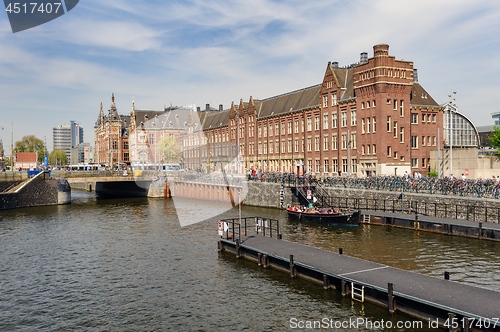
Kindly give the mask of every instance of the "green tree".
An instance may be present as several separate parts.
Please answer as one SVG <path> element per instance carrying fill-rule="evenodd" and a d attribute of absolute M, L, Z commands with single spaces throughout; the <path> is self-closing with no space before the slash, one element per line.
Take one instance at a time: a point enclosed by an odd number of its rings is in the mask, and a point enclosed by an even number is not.
<path fill-rule="evenodd" d="M 65 152 L 59 149 L 56 149 L 52 151 L 48 157 L 48 163 L 52 165 L 67 165 L 68 161 L 68 159 Z"/>
<path fill-rule="evenodd" d="M 497 148 L 496 149 L 495 155 L 500 156 L 500 127 L 496 127 L 495 125 L 493 135 L 489 137 L 489 139 L 491 143 L 493 148 Z"/>
<path fill-rule="evenodd" d="M 179 162 L 180 158 L 180 149 L 179 144 L 173 136 L 168 135 L 164 135 L 160 140 L 158 144 L 157 149 L 159 151 L 160 159 L 164 163 L 170 163 Z"/>
<path fill-rule="evenodd" d="M 15 150 L 18 152 L 38 152 L 38 162 L 42 164 L 44 157 L 44 152 L 46 152 L 45 148 L 44 143 L 41 139 L 38 138 L 33 135 L 27 135 L 22 138 L 21 141 L 16 141 L 15 146 Z"/>

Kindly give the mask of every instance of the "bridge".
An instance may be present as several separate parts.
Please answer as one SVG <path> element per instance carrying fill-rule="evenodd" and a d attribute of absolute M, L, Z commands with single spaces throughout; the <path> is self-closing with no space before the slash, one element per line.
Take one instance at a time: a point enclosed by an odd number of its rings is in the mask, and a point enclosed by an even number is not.
<path fill-rule="evenodd" d="M 66 178 L 72 189 L 77 189 L 90 191 L 94 191 L 101 196 L 124 197 L 169 197 L 168 183 L 167 179 L 162 172 L 152 171 L 136 171 L 135 174 L 128 174 L 121 171 L 64 171 L 60 170 L 51 172 L 51 176 L 57 178 Z"/>

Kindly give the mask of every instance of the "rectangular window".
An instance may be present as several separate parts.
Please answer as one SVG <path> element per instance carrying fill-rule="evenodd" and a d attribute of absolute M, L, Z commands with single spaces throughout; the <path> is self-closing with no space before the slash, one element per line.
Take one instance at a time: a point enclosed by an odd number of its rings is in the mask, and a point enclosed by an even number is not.
<path fill-rule="evenodd" d="M 394 159 L 398 159 L 398 152 L 396 151 L 394 151 Z"/>
<path fill-rule="evenodd" d="M 296 138 L 295 141 L 295 152 L 299 152 L 299 139 Z"/>
<path fill-rule="evenodd" d="M 366 132 L 369 133 L 370 133 L 370 118 L 367 118 L 366 121 Z"/>
<path fill-rule="evenodd" d="M 267 137 L 267 126 L 266 124 L 263 128 L 263 136 L 266 137 Z"/>
<path fill-rule="evenodd" d="M 307 131 L 311 131 L 312 129 L 312 119 L 313 118 L 309 117 L 307 119 Z"/>
<path fill-rule="evenodd" d="M 292 151 L 292 140 L 290 139 L 288 139 L 288 152 L 291 153 Z"/>
<path fill-rule="evenodd" d="M 328 151 L 329 149 L 329 142 L 328 135 L 324 135 L 324 151 Z"/>
<path fill-rule="evenodd" d="M 337 128 L 337 113 L 332 113 L 332 128 Z"/>
<path fill-rule="evenodd" d="M 321 166 L 320 161 L 321 160 L 317 159 L 315 161 L 315 171 L 316 173 L 320 173 L 321 171 Z"/>
<path fill-rule="evenodd" d="M 149 134 L 149 144 L 154 145 L 155 143 L 155 135 L 153 134 Z"/>
<path fill-rule="evenodd" d="M 422 136 L 421 145 L 422 146 L 424 147 L 426 145 L 426 141 L 425 136 Z"/>
<path fill-rule="evenodd" d="M 328 107 L 328 95 L 324 95 L 323 98 L 323 107 Z"/>
<path fill-rule="evenodd" d="M 376 117 L 373 117 L 372 120 L 373 120 L 372 123 L 373 124 L 372 128 L 372 132 L 375 133 L 376 131 Z"/>
<path fill-rule="evenodd" d="M 351 126 L 356 126 L 357 122 L 356 114 L 356 110 L 352 110 L 351 113 Z"/>
<path fill-rule="evenodd" d="M 320 128 L 320 118 L 321 117 L 317 116 L 315 118 L 315 130 L 319 130 Z"/>
<path fill-rule="evenodd" d="M 281 151 L 283 154 L 286 153 L 286 149 L 285 140 L 283 139 L 281 143 Z"/>
<path fill-rule="evenodd" d="M 352 149 L 357 149 L 357 134 L 355 133 L 351 133 L 351 142 L 352 146 L 351 144 Z"/>
<path fill-rule="evenodd" d="M 279 123 L 277 123 L 279 122 L 275 123 L 275 130 L 276 136 L 279 136 Z"/>
<path fill-rule="evenodd" d="M 333 134 L 335 135 L 332 135 L 332 150 L 337 150 L 338 148 L 338 141 L 337 134 Z"/>
<path fill-rule="evenodd" d="M 269 143 L 269 153 L 271 154 L 275 153 L 274 152 L 273 142 L 271 140 Z"/>
<path fill-rule="evenodd" d="M 347 159 L 343 158 L 342 161 L 342 171 L 343 173 L 347 173 L 348 167 L 348 163 Z"/>
<path fill-rule="evenodd" d="M 320 137 L 315 137 L 315 151 L 319 151 L 320 149 Z"/>
<path fill-rule="evenodd" d="M 389 99 L 387 99 L 387 104 L 390 105 L 391 104 L 391 100 Z"/>
<path fill-rule="evenodd" d="M 377 107 L 376 106 L 376 101 L 374 100 L 373 99 L 372 104 L 373 108 Z"/>
<path fill-rule="evenodd" d="M 332 93 L 332 106 L 338 105 L 337 104 L 337 95 L 336 93 Z"/>
<path fill-rule="evenodd" d="M 436 116 L 434 113 L 432 116 L 432 122 L 436 122 Z"/>
<path fill-rule="evenodd" d="M 273 125 L 271 124 L 269 124 L 269 136 L 272 137 L 273 135 Z"/>
<path fill-rule="evenodd" d="M 276 140 L 275 143 L 275 149 L 276 153 L 279 153 L 280 149 L 279 140 Z"/>
<path fill-rule="evenodd" d="M 128 141 L 124 141 L 123 144 L 123 148 L 124 150 L 128 150 L 129 148 L 129 142 Z"/>
<path fill-rule="evenodd" d="M 372 154 L 376 154 L 376 145 L 375 144 L 373 145 Z"/>
<path fill-rule="evenodd" d="M 393 103 L 393 107 L 394 111 L 397 111 L 398 110 L 397 105 L 397 100 L 394 100 Z"/>
<path fill-rule="evenodd" d="M 288 121 L 288 134 L 292 134 L 292 121 Z"/>
<path fill-rule="evenodd" d="M 308 160 L 308 171 L 312 171 L 313 170 L 312 161 L 313 160 Z"/>
<path fill-rule="evenodd" d="M 392 151 L 391 146 L 387 146 L 387 157 L 391 157 L 392 155 Z"/>
<path fill-rule="evenodd" d="M 347 112 L 345 111 L 341 113 L 342 125 L 342 127 L 346 127 L 347 125 Z"/>
<path fill-rule="evenodd" d="M 417 168 L 418 166 L 418 159 L 416 158 L 412 158 L 412 168 Z"/>
<path fill-rule="evenodd" d="M 299 133 L 299 120 L 295 120 L 295 133 Z"/>
<path fill-rule="evenodd" d="M 285 122 L 281 122 L 281 134 L 284 135 L 285 135 L 286 130 L 285 127 Z"/>
<path fill-rule="evenodd" d="M 411 116 L 411 124 L 418 124 L 418 114 L 412 113 Z"/>
<path fill-rule="evenodd" d="M 258 131 L 258 137 L 261 138 L 262 134 L 262 129 L 260 125 L 259 124 Z"/>
<path fill-rule="evenodd" d="M 362 132 L 363 135 L 365 132 L 365 120 L 366 119 L 362 118 L 361 126 Z"/>
<path fill-rule="evenodd" d="M 308 151 L 312 151 L 312 139 L 313 138 L 309 137 L 307 138 L 308 150 Z"/>
<path fill-rule="evenodd" d="M 118 149 L 118 143 L 115 139 L 112 143 L 112 149 Z M 154 141 L 154 136 L 153 139 Z"/>
<path fill-rule="evenodd" d="M 366 148 L 366 154 L 369 155 L 370 155 L 370 145 L 367 145 Z"/>
<path fill-rule="evenodd" d="M 267 142 L 264 142 L 264 149 L 263 153 L 267 155 L 267 149 L 268 145 Z"/>
<path fill-rule="evenodd" d="M 426 122 L 425 121 L 425 114 L 422 114 L 422 123 Z"/>
<path fill-rule="evenodd" d="M 393 132 L 394 139 L 395 138 L 397 138 L 398 132 L 397 121 L 394 121 Z"/>
<path fill-rule="evenodd" d="M 411 139 L 411 148 L 413 149 L 417 149 L 418 147 L 418 136 L 412 136 Z"/>
<path fill-rule="evenodd" d="M 342 149 L 347 149 L 348 142 L 347 141 L 347 134 L 342 134 Z"/>
<path fill-rule="evenodd" d="M 324 159 L 324 171 L 325 173 L 329 173 L 330 172 L 329 165 L 329 161 L 328 159 Z"/>
<path fill-rule="evenodd" d="M 400 127 L 400 143 L 404 143 L 404 127 Z"/>
<path fill-rule="evenodd" d="M 404 100 L 400 100 L 400 117 L 404 117 Z"/>
<path fill-rule="evenodd" d="M 126 152 L 124 154 L 124 161 L 129 161 L 129 154 L 130 153 Z"/>
<path fill-rule="evenodd" d="M 432 139 L 432 145 L 435 146 L 436 146 L 436 136 L 433 136 Z"/>
<path fill-rule="evenodd" d="M 431 116 L 429 113 L 427 116 L 427 122 L 431 122 Z"/>
<path fill-rule="evenodd" d="M 328 114 L 324 114 L 323 119 L 323 129 L 328 129 L 329 122 L 329 118 Z"/>
<path fill-rule="evenodd" d="M 387 118 L 387 132 L 391 132 L 391 118 L 389 115 Z"/>
<path fill-rule="evenodd" d="M 332 172 L 337 173 L 338 171 L 338 161 L 337 159 L 333 159 L 332 162 Z"/>
<path fill-rule="evenodd" d="M 422 165 L 421 163 L 423 169 L 424 168 L 426 167 L 426 158 L 422 158 Z"/>
<path fill-rule="evenodd" d="M 429 136 L 427 136 L 427 145 L 430 146 L 431 146 L 431 137 Z"/>
<path fill-rule="evenodd" d="M 361 154 L 364 155 L 365 155 L 365 145 L 362 145 Z"/>
<path fill-rule="evenodd" d="M 352 158 L 351 160 L 351 164 L 352 172 L 355 173 L 357 172 L 357 160 L 356 158 Z"/>
<path fill-rule="evenodd" d="M 363 110 L 365 108 L 365 104 L 363 101 L 361 104 L 361 109 Z"/>

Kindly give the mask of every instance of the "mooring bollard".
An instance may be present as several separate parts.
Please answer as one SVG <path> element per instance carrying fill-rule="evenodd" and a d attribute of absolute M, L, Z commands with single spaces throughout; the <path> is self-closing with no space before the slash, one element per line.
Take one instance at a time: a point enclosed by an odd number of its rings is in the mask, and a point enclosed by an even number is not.
<path fill-rule="evenodd" d="M 445 280 L 449 280 L 450 276 L 449 272 L 447 271 L 445 271 L 444 274 L 444 278 Z"/>
<path fill-rule="evenodd" d="M 341 248 L 339 248 L 339 254 L 342 255 L 343 253 L 343 249 Z"/>

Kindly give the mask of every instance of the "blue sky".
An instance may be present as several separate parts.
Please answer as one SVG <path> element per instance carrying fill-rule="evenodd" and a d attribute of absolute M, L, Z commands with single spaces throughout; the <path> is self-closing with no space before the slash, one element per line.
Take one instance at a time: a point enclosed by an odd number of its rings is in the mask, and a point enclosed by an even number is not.
<path fill-rule="evenodd" d="M 493 124 L 490 113 L 500 111 L 496 99 L 500 86 L 500 1 L 428 0 L 273 1 L 269 0 L 241 1 L 237 0 L 177 1 L 82 0 L 74 9 L 57 19 L 37 27 L 12 34 L 6 13 L 0 14 L 0 128 L 0 135 L 10 155 L 10 125 L 14 122 L 14 142 L 29 134 L 47 138 L 48 148 L 52 150 L 52 128 L 74 119 L 84 127 L 85 141 L 93 142 L 93 127 L 98 115 L 100 102 L 107 110 L 114 92 L 119 113 L 129 113 L 133 98 L 137 108 L 159 110 L 165 105 L 223 105 L 227 109 L 232 101 L 264 98 L 321 83 L 328 61 L 338 61 L 341 66 L 359 61 L 359 53 L 365 51 L 373 57 L 373 45 L 383 43 L 390 44 L 389 53 L 399 59 L 413 61 L 418 71 L 419 81 L 438 103 L 446 103 L 450 89 L 457 91 L 456 102 L 460 110 L 478 126 Z"/>

